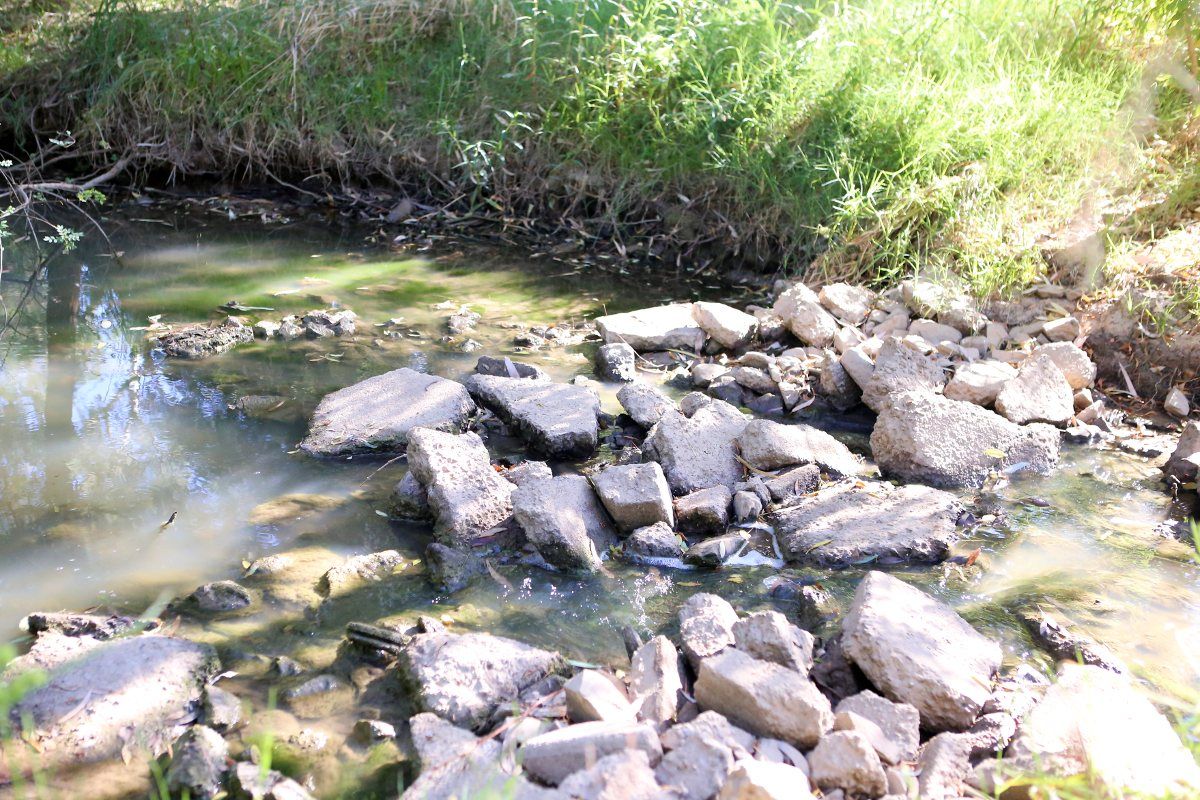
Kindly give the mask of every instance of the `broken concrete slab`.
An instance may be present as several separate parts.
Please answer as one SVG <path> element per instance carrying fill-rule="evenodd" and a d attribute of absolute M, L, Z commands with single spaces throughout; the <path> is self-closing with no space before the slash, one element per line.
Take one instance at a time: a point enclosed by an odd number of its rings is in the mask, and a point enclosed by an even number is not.
<path fill-rule="evenodd" d="M 420 427 L 410 433 L 407 452 L 410 470 L 426 489 L 429 506 L 437 520 L 433 533 L 444 543 L 452 547 L 468 547 L 488 534 L 512 515 L 512 495 L 516 487 L 499 475 L 491 465 L 488 451 L 477 435 L 472 433 L 458 435 Z"/>
<path fill-rule="evenodd" d="M 565 475 L 524 484 L 512 494 L 513 515 L 529 540 L 550 565 L 566 570 L 594 571 L 599 569 L 603 556 L 618 540 L 610 519 L 587 478 L 580 475 Z"/>
<path fill-rule="evenodd" d="M 497 415 L 536 451 L 549 457 L 562 459 L 589 456 L 596 448 L 599 432 L 599 400 L 594 392 L 583 386 L 553 383 L 541 380 L 517 379 L 484 375 L 473 375 L 466 381 L 466 389 L 474 399 Z"/>
<path fill-rule="evenodd" d="M 596 327 L 607 343 L 624 342 L 639 352 L 670 350 L 686 350 L 698 353 L 704 345 L 705 333 L 693 317 L 691 303 L 678 303 L 659 307 L 641 309 L 634 311 L 603 316 L 595 320 Z"/>
<path fill-rule="evenodd" d="M 644 443 L 645 455 L 660 464 L 674 493 L 680 495 L 719 485 L 731 487 L 741 479 L 744 472 L 734 448 L 734 441 L 747 425 L 747 418 L 734 407 L 720 400 L 715 400 L 699 409 L 689 418 L 678 412 L 668 411 L 650 431 Z"/>

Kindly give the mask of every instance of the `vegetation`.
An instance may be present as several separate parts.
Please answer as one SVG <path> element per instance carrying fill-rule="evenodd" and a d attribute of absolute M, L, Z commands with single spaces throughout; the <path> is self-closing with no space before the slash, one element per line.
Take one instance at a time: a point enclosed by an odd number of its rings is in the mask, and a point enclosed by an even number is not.
<path fill-rule="evenodd" d="M 0 133 L 26 149 L 69 132 L 93 169 L 129 155 L 161 177 L 204 174 L 247 180 L 281 180 L 313 193 L 368 181 L 500 220 L 533 219 L 634 255 L 656 255 L 693 270 L 742 260 L 880 282 L 917 270 L 956 272 L 981 294 L 1023 285 L 1044 271 L 1038 238 L 1094 210 L 1100 200 L 1171 180 L 1177 192 L 1161 202 L 1187 207 L 1200 187 L 1200 176 L 1174 141 L 1190 119 L 1188 31 L 1183 0 L 884 0 L 783 2 L 776 0 L 292 0 L 28 0 L 0 18 Z M 1148 235 L 1141 221 L 1127 235 Z"/>

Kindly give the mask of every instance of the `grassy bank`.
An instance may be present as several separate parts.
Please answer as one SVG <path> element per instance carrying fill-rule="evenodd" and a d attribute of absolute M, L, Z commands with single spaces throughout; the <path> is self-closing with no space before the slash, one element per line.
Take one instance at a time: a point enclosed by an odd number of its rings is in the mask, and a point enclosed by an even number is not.
<path fill-rule="evenodd" d="M 1021 285 L 1044 270 L 1037 237 L 1074 219 L 1103 192 L 1122 194 L 1152 182 L 1173 163 L 1154 136 L 1170 141 L 1186 124 L 1191 100 L 1164 74 L 1176 61 L 1174 5 L 1111 0 L 918 0 L 788 3 L 765 0 L 116 0 L 47 8 L 31 1 L 0 19 L 0 123 L 25 146 L 70 129 L 77 150 L 101 161 L 135 151 L 145 166 L 249 180 L 280 178 L 315 191 L 345 183 L 372 182 L 493 216 L 539 218 L 612 242 L 633 256 L 652 252 L 691 268 L 748 261 L 881 282 L 913 270 L 953 270 L 981 293 Z"/>

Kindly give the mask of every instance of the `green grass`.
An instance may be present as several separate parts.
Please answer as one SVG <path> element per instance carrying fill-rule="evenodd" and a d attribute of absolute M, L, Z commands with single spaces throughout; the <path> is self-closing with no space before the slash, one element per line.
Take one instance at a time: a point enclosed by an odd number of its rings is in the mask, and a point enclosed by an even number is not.
<path fill-rule="evenodd" d="M 498 215 L 579 221 L 584 230 L 644 255 L 653 235 L 687 269 L 734 258 L 882 283 L 919 270 L 956 272 L 981 294 L 1021 286 L 1044 270 L 1034 239 L 1070 220 L 1099 183 L 1133 185 L 1145 171 L 1145 147 L 1133 140 L 1127 102 L 1153 48 L 1174 30 L 1171 3 L 1151 14 L 1124 0 L 875 0 L 789 3 L 770 0 L 234 0 L 103 0 L 93 13 L 27 13 L 0 46 L 0 121 L 27 146 L 31 117 L 47 130 L 70 129 L 84 153 L 142 152 L 150 166 L 250 180 L 285 179 L 314 191 L 352 181 L 389 184 Z M 1173 106 L 1151 105 L 1168 128 L 1191 113 L 1172 94 L 1160 92 Z"/>

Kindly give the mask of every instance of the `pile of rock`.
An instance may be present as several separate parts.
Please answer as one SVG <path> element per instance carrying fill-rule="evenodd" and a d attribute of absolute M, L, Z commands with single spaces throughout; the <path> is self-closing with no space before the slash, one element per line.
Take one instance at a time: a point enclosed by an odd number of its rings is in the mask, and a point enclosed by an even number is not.
<path fill-rule="evenodd" d="M 287 341 L 303 337 L 318 338 L 349 336 L 355 334 L 357 316 L 351 309 L 336 310 L 313 310 L 301 315 L 288 315 L 278 321 L 260 320 L 251 326 L 244 317 L 230 315 L 218 324 L 206 325 L 189 325 L 162 333 L 156 332 L 151 335 L 155 343 L 168 357 L 195 360 L 221 355 L 239 344 L 250 342 L 255 338 L 269 339 L 277 338 Z"/>

